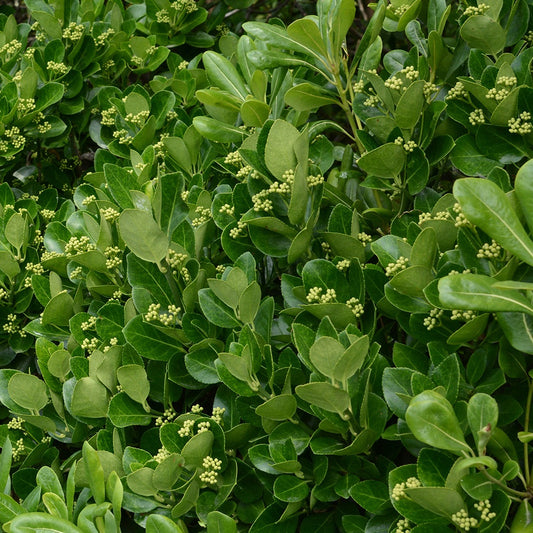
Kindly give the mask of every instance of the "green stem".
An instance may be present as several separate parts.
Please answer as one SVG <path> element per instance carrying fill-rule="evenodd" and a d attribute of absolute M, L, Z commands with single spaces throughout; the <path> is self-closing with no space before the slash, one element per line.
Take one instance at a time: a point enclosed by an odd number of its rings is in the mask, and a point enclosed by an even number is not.
<path fill-rule="evenodd" d="M 531 410 L 531 404 L 533 396 L 533 380 L 529 384 L 527 400 L 526 401 L 526 407 L 524 425 L 524 431 L 529 433 L 529 425 Z M 529 457 L 528 446 L 530 445 L 526 442 L 523 444 L 524 448 L 524 468 L 526 483 L 526 488 L 529 487 L 531 478 L 531 473 L 529 465 Z"/>
<path fill-rule="evenodd" d="M 510 488 L 502 482 L 496 478 L 495 478 L 488 473 L 486 469 L 481 470 L 487 479 L 493 483 L 497 485 L 510 495 L 518 497 L 522 499 L 531 497 L 529 493 L 515 490 Z"/>
<path fill-rule="evenodd" d="M 365 151 L 364 147 L 358 138 L 357 135 L 358 128 L 355 122 L 352 107 L 346 96 L 346 90 L 343 86 L 342 80 L 339 73 L 336 70 L 334 73 L 335 79 L 335 83 L 339 96 L 341 100 L 341 107 L 345 113 L 351 128 L 353 139 L 357 145 L 360 155 L 362 155 Z"/>

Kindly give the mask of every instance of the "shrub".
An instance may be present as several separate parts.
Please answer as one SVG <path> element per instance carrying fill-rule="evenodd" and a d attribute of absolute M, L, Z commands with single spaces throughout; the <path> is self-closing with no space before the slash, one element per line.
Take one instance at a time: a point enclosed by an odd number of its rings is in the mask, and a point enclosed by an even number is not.
<path fill-rule="evenodd" d="M 479 530 L 484 533 L 531 531 L 530 413 L 533 388 L 528 355 L 533 354 L 532 283 L 533 92 L 530 5 L 524 0 L 460 5 L 439 0 L 378 3 L 357 15 L 354 0 L 320 0 L 316 3 L 168 0 L 30 0 L 0 8 L 0 307 L 1 318 L 0 395 L 4 423 L 0 428 L 0 520 L 5 531 L 117 532 L 121 531 L 176 532 L 364 531 L 431 532 Z"/>

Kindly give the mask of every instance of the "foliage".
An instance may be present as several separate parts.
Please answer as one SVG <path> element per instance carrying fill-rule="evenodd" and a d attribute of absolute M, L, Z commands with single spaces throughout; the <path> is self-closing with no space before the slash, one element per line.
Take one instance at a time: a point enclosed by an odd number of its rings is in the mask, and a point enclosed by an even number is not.
<path fill-rule="evenodd" d="M 319 0 L 310 15 L 280 19 L 297 5 L 270 1 L 266 15 L 252 0 L 198 1 L 26 0 L 27 15 L 5 5 L 0 10 L 0 396 L 3 423 L 0 427 L 0 521 L 5 531 L 117 532 L 280 531 L 362 532 L 531 531 L 533 482 L 530 463 L 533 335 L 533 165 L 531 7 L 525 0 L 457 4 L 439 0 L 378 1 L 361 35 L 354 0 Z"/>

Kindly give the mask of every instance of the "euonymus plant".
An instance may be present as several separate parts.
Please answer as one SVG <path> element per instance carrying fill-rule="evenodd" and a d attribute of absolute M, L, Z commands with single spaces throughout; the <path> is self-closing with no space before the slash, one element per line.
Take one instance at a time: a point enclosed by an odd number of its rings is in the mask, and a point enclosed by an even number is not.
<path fill-rule="evenodd" d="M 382 0 L 367 7 L 353 0 L 284 1 L 224 0 L 28 0 L 0 5 L 0 446 L 0 522 L 5 532 L 119 533 L 270 532 L 415 533 L 533 531 L 533 474 L 531 406 L 533 398 L 533 149 L 532 8 L 527 0 L 446 1 Z"/>

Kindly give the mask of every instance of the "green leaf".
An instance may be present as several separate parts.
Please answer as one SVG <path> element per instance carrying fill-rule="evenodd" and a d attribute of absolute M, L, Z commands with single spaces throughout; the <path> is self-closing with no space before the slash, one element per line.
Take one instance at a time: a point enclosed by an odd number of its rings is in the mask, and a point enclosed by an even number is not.
<path fill-rule="evenodd" d="M 84 533 L 84 531 L 76 526 L 70 521 L 39 512 L 30 512 L 15 517 L 10 523 L 10 533 L 17 533 Z"/>
<path fill-rule="evenodd" d="M 461 27 L 460 32 L 461 36 L 468 44 L 472 48 L 478 49 L 488 54 L 495 55 L 504 48 L 506 40 L 506 32 L 497 22 L 488 16 L 484 15 L 475 15 L 468 18 Z"/>
<path fill-rule="evenodd" d="M 133 492 L 142 496 L 154 496 L 159 491 L 154 485 L 152 480 L 154 472 L 153 468 L 142 467 L 127 476 L 127 483 L 129 487 Z"/>
<path fill-rule="evenodd" d="M 152 417 L 146 414 L 141 405 L 134 401 L 125 393 L 119 393 L 112 398 L 109 404 L 108 417 L 113 425 L 120 428 L 137 425 L 146 425 L 150 424 Z"/>
<path fill-rule="evenodd" d="M 357 165 L 368 174 L 374 176 L 384 178 L 393 178 L 400 173 L 404 166 L 406 157 L 403 147 L 393 143 L 387 143 L 366 153 L 357 161 Z"/>
<path fill-rule="evenodd" d="M 241 294 L 239 300 L 239 317 L 242 322 L 246 324 L 252 324 L 259 309 L 261 301 L 261 287 L 256 281 L 252 281 Z"/>
<path fill-rule="evenodd" d="M 486 176 L 495 168 L 499 165 L 497 161 L 482 154 L 476 144 L 473 136 L 467 134 L 455 140 L 455 145 L 450 155 L 452 164 L 464 174 L 470 176 Z"/>
<path fill-rule="evenodd" d="M 327 58 L 327 49 L 320 33 L 319 27 L 312 18 L 305 17 L 292 22 L 287 28 L 287 35 L 302 45 Z"/>
<path fill-rule="evenodd" d="M 458 200 L 465 215 L 469 221 L 481 228 L 502 246 L 530 264 L 533 264 L 533 243 L 522 226 L 509 199 L 497 185 L 491 181 L 468 178 L 459 180 L 454 184 L 454 195 Z M 528 198 L 526 193 L 524 199 Z"/>
<path fill-rule="evenodd" d="M 309 357 L 312 364 L 326 377 L 333 378 L 335 374 L 335 366 L 341 358 L 345 350 L 344 346 L 336 339 L 326 336 L 322 336 L 314 342 L 309 351 Z"/>
<path fill-rule="evenodd" d="M 109 393 L 105 386 L 95 379 L 88 377 L 82 377 L 76 384 L 73 391 L 71 409 L 73 415 L 88 418 L 99 418 L 106 417 L 109 403 Z"/>
<path fill-rule="evenodd" d="M 119 367 L 117 371 L 117 378 L 124 392 L 133 400 L 147 407 L 146 400 L 150 392 L 150 386 L 145 369 L 141 366 L 134 364 L 130 364 Z"/>
<path fill-rule="evenodd" d="M 530 160 L 520 167 L 516 176 L 515 183 L 515 192 L 530 230 L 530 233 L 533 232 L 533 160 Z"/>
<path fill-rule="evenodd" d="M 205 457 L 210 454 L 214 440 L 214 434 L 210 431 L 203 431 L 205 432 L 198 433 L 186 442 L 181 451 L 181 455 L 187 467 L 201 467 Z"/>
<path fill-rule="evenodd" d="M 10 217 L 5 225 L 4 231 L 5 237 L 10 244 L 16 249 L 19 250 L 22 246 L 27 238 L 27 225 L 25 217 L 18 213 L 15 213 Z"/>
<path fill-rule="evenodd" d="M 516 290 L 510 289 L 498 289 L 494 287 L 496 280 L 487 276 L 472 274 L 451 275 L 440 279 L 438 283 L 439 299 L 444 306 L 453 309 L 466 309 L 495 312 L 495 311 L 518 312 L 533 314 L 533 308 L 526 297 Z"/>
<path fill-rule="evenodd" d="M 362 507 L 370 513 L 381 513 L 386 509 L 390 507 L 390 502 L 388 488 L 385 484 L 379 481 L 371 480 L 367 480 L 354 484 L 349 490 L 350 496 Z"/>
<path fill-rule="evenodd" d="M 467 414 L 468 423 L 472 433 L 480 454 L 484 453 L 484 449 L 488 440 L 492 432 L 497 426 L 499 411 L 497 401 L 487 394 L 482 393 L 478 393 L 471 397 L 468 403 Z"/>
<path fill-rule="evenodd" d="M 82 448 L 83 460 L 88 475 L 89 485 L 96 504 L 102 504 L 105 500 L 105 477 L 103 468 L 97 452 L 87 441 L 85 441 Z"/>
<path fill-rule="evenodd" d="M 166 256 L 168 249 L 168 240 L 167 236 L 159 227 L 150 213 L 136 209 L 127 209 L 121 213 L 118 222 L 121 235 L 126 244 L 135 255 L 146 261 L 158 264 Z"/>
<path fill-rule="evenodd" d="M 245 125 L 252 127 L 261 127 L 269 117 L 271 109 L 269 105 L 259 100 L 251 98 L 242 103 L 240 110 L 241 116 Z"/>
<path fill-rule="evenodd" d="M 45 384 L 42 380 L 35 376 L 21 372 L 17 372 L 10 377 L 7 389 L 10 398 L 15 402 L 22 407 L 33 410 L 38 411 L 44 407 L 49 401 L 47 392 L 47 388 Z"/>
<path fill-rule="evenodd" d="M 220 54 L 212 51 L 208 51 L 203 54 L 203 63 L 210 81 L 221 89 L 227 91 L 236 96 L 245 99 L 248 93 L 243 81 L 236 69 L 230 61 Z"/>
<path fill-rule="evenodd" d="M 296 400 L 292 394 L 281 394 L 270 399 L 255 408 L 256 415 L 266 418 L 270 420 L 281 421 L 291 418 L 295 413 L 297 408 Z"/>
<path fill-rule="evenodd" d="M 130 320 L 123 331 L 126 339 L 135 349 L 140 354 L 147 359 L 163 361 L 167 361 L 178 352 L 183 352 L 180 342 L 174 337 L 166 334 L 164 328 L 159 328 L 148 322 L 144 321 L 141 315 L 138 315 Z"/>
<path fill-rule="evenodd" d="M 464 452 L 472 451 L 466 442 L 453 408 L 447 400 L 437 392 L 430 390 L 426 390 L 413 398 L 410 403 L 405 416 L 408 425 L 415 437 L 420 441 L 440 449 L 451 451 L 460 455 Z"/>
<path fill-rule="evenodd" d="M 56 473 L 51 468 L 47 466 L 42 466 L 39 470 L 36 477 L 36 483 L 41 489 L 43 493 L 52 493 L 56 495 L 62 499 L 64 499 L 64 492 L 58 477 Z"/>
<path fill-rule="evenodd" d="M 218 326 L 226 328 L 235 328 L 240 326 L 240 324 L 235 317 L 233 311 L 218 298 L 211 289 L 201 289 L 198 294 L 200 307 L 208 320 Z"/>
<path fill-rule="evenodd" d="M 146 533 L 183 533 L 183 529 L 177 524 L 166 516 L 158 514 L 150 514 L 146 521 Z"/>
<path fill-rule="evenodd" d="M 295 390 L 296 394 L 305 401 L 311 404 L 330 412 L 338 413 L 342 415 L 348 408 L 350 404 L 350 396 L 344 391 L 339 389 L 328 383 L 316 382 L 297 386 Z"/>
<path fill-rule="evenodd" d="M 406 495 L 419 505 L 435 514 L 451 519 L 451 516 L 461 510 L 466 508 L 463 499 L 459 493 L 455 490 L 443 487 L 419 487 L 405 490 Z"/>
<path fill-rule="evenodd" d="M 237 526 L 235 521 L 230 517 L 218 511 L 211 511 L 207 516 L 207 533 L 237 533 Z"/>
<path fill-rule="evenodd" d="M 113 198 L 122 209 L 135 207 L 130 191 L 138 189 L 136 176 L 130 173 L 125 169 L 113 164 L 107 163 L 104 166 L 104 173 L 109 190 Z"/>
<path fill-rule="evenodd" d="M 265 162 L 269 170 L 277 179 L 281 179 L 284 173 L 288 170 L 294 170 L 297 162 L 294 150 L 294 145 L 297 141 L 300 135 L 299 131 L 290 123 L 278 118 L 273 124 L 268 134 L 265 149 Z"/>
<path fill-rule="evenodd" d="M 410 84 L 404 92 L 397 104 L 395 112 L 395 120 L 398 127 L 402 129 L 412 130 L 417 123 L 421 116 L 423 107 L 425 103 L 425 99 L 423 91 L 425 81 L 420 80 Z"/>
<path fill-rule="evenodd" d="M 46 305 L 42 313 L 41 322 L 44 325 L 68 326 L 70 318 L 74 315 L 74 308 L 73 310 L 74 300 L 67 292 L 60 292 L 60 293 L 51 298 L 49 302 Z"/>
<path fill-rule="evenodd" d="M 334 98 L 332 94 L 317 85 L 306 82 L 294 86 L 285 93 L 285 103 L 300 112 L 311 111 L 315 110 L 325 105 L 338 104 L 339 102 Z"/>
<path fill-rule="evenodd" d="M 275 498 L 288 503 L 302 501 L 309 495 L 309 487 L 307 481 L 290 475 L 281 475 L 276 478 L 273 489 Z"/>

